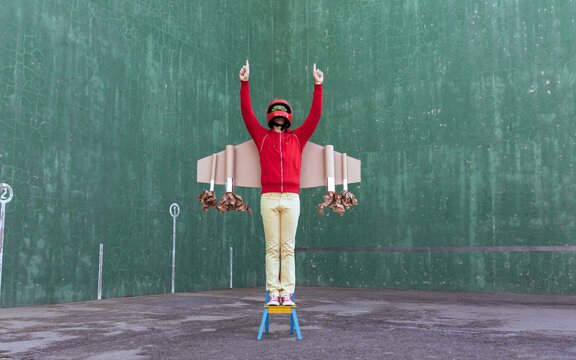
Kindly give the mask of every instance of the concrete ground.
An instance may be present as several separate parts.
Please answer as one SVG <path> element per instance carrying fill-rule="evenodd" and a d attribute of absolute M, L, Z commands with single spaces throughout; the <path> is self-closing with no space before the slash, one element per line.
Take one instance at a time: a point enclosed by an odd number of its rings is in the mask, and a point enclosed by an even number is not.
<path fill-rule="evenodd" d="M 84 359 L 88 360 L 117 359 L 127 360 L 146 359 L 536 359 L 576 359 L 576 296 L 463 293 L 298 287 L 297 292 L 297 310 L 303 341 L 289 334 L 289 318 L 287 314 L 271 314 L 270 333 L 256 340 L 263 311 L 263 288 L 237 289 L 137 297 L 52 305 L 0 309 L 0 359 Z"/>

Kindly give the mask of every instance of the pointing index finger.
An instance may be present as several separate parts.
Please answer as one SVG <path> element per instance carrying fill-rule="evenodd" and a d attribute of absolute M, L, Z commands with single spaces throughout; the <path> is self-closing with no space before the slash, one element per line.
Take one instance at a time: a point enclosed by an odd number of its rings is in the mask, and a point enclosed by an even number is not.
<path fill-rule="evenodd" d="M 313 73 L 317 72 L 316 71 L 316 63 L 314 63 L 313 66 Z"/>

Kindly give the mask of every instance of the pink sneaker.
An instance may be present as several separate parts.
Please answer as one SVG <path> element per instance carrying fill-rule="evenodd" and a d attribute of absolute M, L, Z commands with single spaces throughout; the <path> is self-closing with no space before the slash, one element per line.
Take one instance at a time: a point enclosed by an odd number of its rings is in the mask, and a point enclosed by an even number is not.
<path fill-rule="evenodd" d="M 278 306 L 280 304 L 279 299 L 279 295 L 275 294 L 269 296 L 269 300 L 267 304 L 269 306 Z"/>
<path fill-rule="evenodd" d="M 286 294 L 282 296 L 282 305 L 287 306 L 294 306 L 295 304 L 293 300 L 292 299 L 291 295 L 287 294 Z"/>

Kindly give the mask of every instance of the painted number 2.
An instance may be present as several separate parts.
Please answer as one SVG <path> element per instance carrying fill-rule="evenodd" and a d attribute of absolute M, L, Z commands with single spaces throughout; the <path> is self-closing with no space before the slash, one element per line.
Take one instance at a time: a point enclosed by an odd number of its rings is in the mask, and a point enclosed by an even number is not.
<path fill-rule="evenodd" d="M 1 185 L 0 183 L 0 203 L 7 203 L 11 201 L 13 195 L 11 187 L 7 184 L 2 183 Z"/>

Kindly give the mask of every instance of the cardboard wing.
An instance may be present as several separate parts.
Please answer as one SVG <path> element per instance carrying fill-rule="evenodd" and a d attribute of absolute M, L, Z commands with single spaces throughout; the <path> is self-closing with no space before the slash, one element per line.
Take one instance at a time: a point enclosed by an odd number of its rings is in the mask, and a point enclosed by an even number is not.
<path fill-rule="evenodd" d="M 233 155 L 228 152 L 228 171 L 226 165 L 226 149 L 216 154 L 216 160 L 214 180 L 214 184 L 226 185 L 227 173 L 229 178 L 231 167 L 233 172 L 234 186 L 260 188 L 260 162 L 257 148 L 253 139 L 233 147 Z M 309 142 L 305 146 L 302 156 L 301 179 L 301 188 L 307 188 L 323 186 L 327 186 L 326 161 L 333 161 L 327 160 L 325 147 Z M 347 184 L 361 182 L 361 161 L 334 151 L 333 163 L 335 185 L 343 184 L 346 174 L 342 173 L 347 167 Z M 211 183 L 212 155 L 200 159 L 197 163 L 197 182 L 204 183 Z M 347 160 L 343 165 L 343 157 Z"/>

